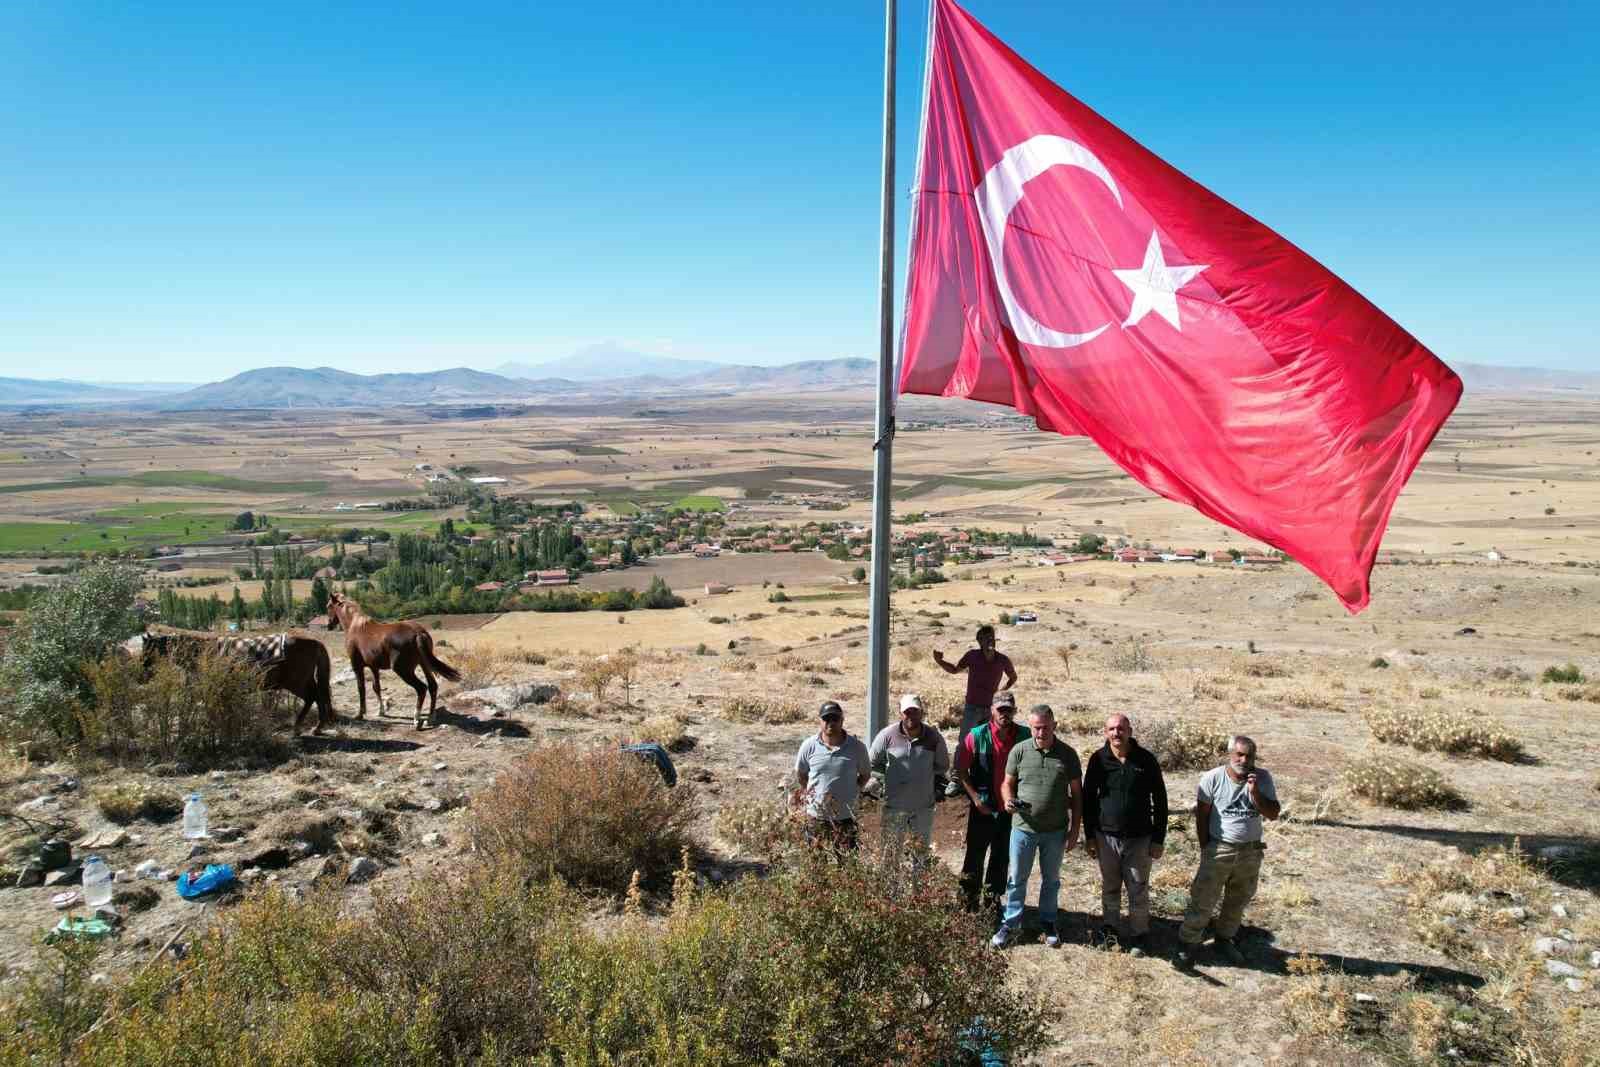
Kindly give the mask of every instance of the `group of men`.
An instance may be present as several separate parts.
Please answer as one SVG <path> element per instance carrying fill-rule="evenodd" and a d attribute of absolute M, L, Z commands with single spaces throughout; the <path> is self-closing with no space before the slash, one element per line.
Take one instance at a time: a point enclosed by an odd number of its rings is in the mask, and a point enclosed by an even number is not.
<path fill-rule="evenodd" d="M 1026 725 L 1016 722 L 1015 668 L 997 649 L 995 630 L 984 625 L 976 633 L 977 646 L 952 665 L 936 650 L 933 660 L 947 672 L 968 674 L 962 724 L 953 760 L 941 732 L 927 723 L 920 696 L 902 696 L 899 718 L 866 744 L 846 731 L 842 706 L 829 700 L 819 708 L 820 730 L 800 746 L 795 767 L 797 803 L 804 803 L 811 839 L 838 848 L 856 848 L 858 796 L 875 774 L 882 779 L 882 834 L 931 846 L 935 804 L 946 796 L 967 795 L 968 807 L 961 882 L 967 906 L 974 912 L 986 903 L 999 913 L 991 944 L 1002 949 L 1020 933 L 1028 883 L 1036 863 L 1041 874 L 1037 911 L 1045 945 L 1059 946 L 1058 907 L 1062 860 L 1080 841 L 1100 868 L 1102 941 L 1145 955 L 1150 921 L 1149 882 L 1152 864 L 1164 855 L 1169 802 L 1160 762 L 1136 741 L 1129 716 L 1113 713 L 1104 724 L 1104 744 L 1081 765 L 1078 753 L 1056 733 L 1055 715 L 1047 703 L 1031 707 Z M 1281 811 L 1271 774 L 1255 765 L 1256 743 L 1243 735 L 1232 737 L 1227 762 L 1202 776 L 1196 790 L 1195 825 L 1201 853 L 1174 960 L 1180 968 L 1190 969 L 1209 926 L 1218 954 L 1233 964 L 1245 962 L 1235 939 L 1245 909 L 1256 891 L 1263 851 L 1263 820 L 1276 819 Z"/>

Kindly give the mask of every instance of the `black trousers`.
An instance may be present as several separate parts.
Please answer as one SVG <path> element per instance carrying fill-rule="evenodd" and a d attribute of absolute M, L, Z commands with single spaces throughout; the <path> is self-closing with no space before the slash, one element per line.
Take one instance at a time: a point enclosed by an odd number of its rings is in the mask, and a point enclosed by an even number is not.
<path fill-rule="evenodd" d="M 961 883 L 968 911 L 977 910 L 981 893 L 991 898 L 991 903 L 996 904 L 1003 898 L 1007 883 L 1012 813 L 1002 812 L 987 816 L 980 813 L 969 801 L 965 853 L 962 870 Z"/>

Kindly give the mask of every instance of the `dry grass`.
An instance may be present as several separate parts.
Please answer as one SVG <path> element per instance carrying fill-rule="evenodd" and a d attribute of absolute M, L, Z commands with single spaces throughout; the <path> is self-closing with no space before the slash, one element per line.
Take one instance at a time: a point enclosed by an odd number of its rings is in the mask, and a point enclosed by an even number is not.
<path fill-rule="evenodd" d="M 762 723 L 773 725 L 805 722 L 815 714 L 798 701 L 736 693 L 723 700 L 723 716 L 735 722 L 746 723 Z"/>
<path fill-rule="evenodd" d="M 633 739 L 640 741 L 656 743 L 671 751 L 679 751 L 688 740 L 687 724 L 676 716 L 668 714 L 647 717 L 632 733 Z"/>
<path fill-rule="evenodd" d="M 1139 728 L 1139 742 L 1154 754 L 1164 770 L 1171 771 L 1215 767 L 1226 752 L 1229 739 L 1229 731 L 1216 721 L 1180 717 L 1172 719 L 1162 719 L 1142 724 Z"/>
<path fill-rule="evenodd" d="M 184 801 L 176 791 L 129 780 L 124 780 L 95 789 L 91 797 L 103 815 L 115 823 L 126 824 L 142 819 L 159 822 L 170 820 L 183 812 Z"/>
<path fill-rule="evenodd" d="M 1378 805 L 1406 810 L 1435 809 L 1454 810 L 1466 807 L 1466 799 L 1441 773 L 1423 764 L 1397 758 L 1387 753 L 1374 753 L 1359 759 L 1344 772 L 1343 781 L 1347 788 L 1357 796 Z"/>
<path fill-rule="evenodd" d="M 460 688 L 466 690 L 484 689 L 510 680 L 516 668 L 525 662 L 508 651 L 487 645 L 475 646 L 455 649 L 451 656 L 451 662 L 461 674 Z"/>
<path fill-rule="evenodd" d="M 1372 708 L 1364 713 L 1364 718 L 1374 738 L 1379 741 L 1407 745 L 1420 751 L 1436 751 L 1454 755 L 1514 762 L 1523 754 L 1522 742 L 1504 730 L 1499 723 L 1471 711 L 1459 712 L 1441 709 L 1406 713 L 1392 708 Z"/>

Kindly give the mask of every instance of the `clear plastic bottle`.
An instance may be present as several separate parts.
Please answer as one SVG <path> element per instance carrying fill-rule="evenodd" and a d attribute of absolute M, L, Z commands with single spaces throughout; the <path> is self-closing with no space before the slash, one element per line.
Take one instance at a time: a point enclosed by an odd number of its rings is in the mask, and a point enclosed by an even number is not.
<path fill-rule="evenodd" d="M 188 796 L 183 813 L 183 837 L 190 839 L 203 839 L 208 837 L 208 813 L 206 804 L 197 790 Z"/>
<path fill-rule="evenodd" d="M 113 895 L 113 873 L 103 859 L 97 855 L 90 855 L 82 867 L 82 891 L 85 904 L 92 908 L 102 907 L 111 903 Z"/>

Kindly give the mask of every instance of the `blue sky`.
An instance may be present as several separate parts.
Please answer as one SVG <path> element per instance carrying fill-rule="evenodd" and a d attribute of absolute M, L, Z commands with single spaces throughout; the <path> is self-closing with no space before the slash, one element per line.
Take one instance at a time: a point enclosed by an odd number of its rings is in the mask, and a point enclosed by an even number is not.
<path fill-rule="evenodd" d="M 214 3 L 17 0 L 0 8 L 0 375 L 118 380 L 211 380 L 263 364 L 416 370 L 550 359 L 604 339 L 661 354 L 757 363 L 875 354 L 881 6 L 860 2 L 527 4 Z M 1600 235 L 1600 15 L 1596 4 L 1229 4 L 1080 5 L 1053 0 L 970 0 L 969 9 L 1052 78 L 1168 160 L 1311 252 L 1450 361 L 1600 369 L 1592 317 Z M 902 0 L 899 188 L 910 187 L 922 56 L 923 2 Z M 898 274 L 903 274 L 906 198 L 901 198 Z"/>

